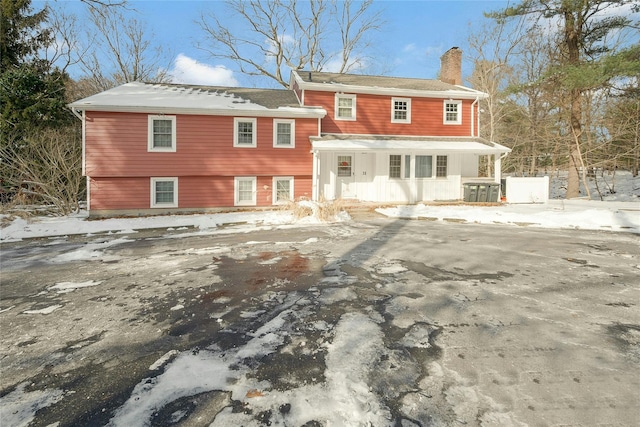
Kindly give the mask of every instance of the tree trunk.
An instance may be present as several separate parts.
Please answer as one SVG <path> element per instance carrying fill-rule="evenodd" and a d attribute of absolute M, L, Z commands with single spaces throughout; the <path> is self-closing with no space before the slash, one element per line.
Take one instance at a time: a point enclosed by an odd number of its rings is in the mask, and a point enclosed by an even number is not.
<path fill-rule="evenodd" d="M 579 168 L 582 163 L 581 158 L 580 143 L 582 135 L 582 128 L 581 124 L 582 114 L 582 107 L 581 102 L 582 94 L 580 90 L 572 87 L 569 91 L 570 113 L 570 124 L 571 134 L 569 142 L 569 165 L 566 198 L 574 198 L 579 196 L 580 179 L 579 172 Z M 565 41 L 568 58 L 568 64 L 571 66 L 577 66 L 580 61 L 580 52 L 578 32 L 580 31 L 581 26 L 574 15 L 569 5 L 565 5 Z"/>

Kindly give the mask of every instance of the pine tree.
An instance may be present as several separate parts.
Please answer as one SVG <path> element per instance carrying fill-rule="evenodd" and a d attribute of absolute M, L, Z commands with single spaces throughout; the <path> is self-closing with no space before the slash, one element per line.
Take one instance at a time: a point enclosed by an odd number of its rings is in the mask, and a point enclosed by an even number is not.
<path fill-rule="evenodd" d="M 493 18 L 501 20 L 525 16 L 533 17 L 530 25 L 538 25 L 544 19 L 559 21 L 559 29 L 556 35 L 560 52 L 556 66 L 540 78 L 553 82 L 565 95 L 566 100 L 569 158 L 569 176 L 566 197 L 573 198 L 579 196 L 580 178 L 579 171 L 584 169 L 582 154 L 583 127 L 583 96 L 587 90 L 595 90 L 617 76 L 626 75 L 629 65 L 627 61 L 621 61 L 609 45 L 607 37 L 614 31 L 626 28 L 631 25 L 631 21 L 622 10 L 626 7 L 636 10 L 640 8 L 636 0 L 524 0 L 515 6 L 487 15 Z"/>

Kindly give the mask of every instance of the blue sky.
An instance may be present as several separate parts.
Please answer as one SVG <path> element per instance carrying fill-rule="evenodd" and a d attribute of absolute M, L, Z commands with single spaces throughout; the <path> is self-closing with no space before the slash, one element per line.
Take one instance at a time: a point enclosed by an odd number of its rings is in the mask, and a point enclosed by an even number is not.
<path fill-rule="evenodd" d="M 508 1 L 466 0 L 435 1 L 429 0 L 403 1 L 376 0 L 373 7 L 380 10 L 385 23 L 383 30 L 375 35 L 374 57 L 377 63 L 371 65 L 372 74 L 383 74 L 403 77 L 436 78 L 440 67 L 439 57 L 448 49 L 456 45 L 467 52 L 467 39 L 471 28 L 478 28 L 485 20 L 483 12 L 504 8 Z M 204 34 L 196 22 L 203 11 L 211 10 L 222 14 L 225 6 L 221 1 L 129 0 L 131 9 L 127 13 L 144 22 L 155 35 L 154 40 L 159 41 L 173 59 L 169 68 L 179 83 L 251 86 L 270 86 L 269 82 L 241 74 L 233 64 L 212 58 L 194 45 Z M 86 7 L 77 0 L 58 0 L 52 5 L 79 13 Z M 468 75 L 471 71 L 470 63 L 466 61 L 463 65 L 463 75 Z M 36 9 L 45 3 L 39 0 L 33 0 L 32 4 Z"/>

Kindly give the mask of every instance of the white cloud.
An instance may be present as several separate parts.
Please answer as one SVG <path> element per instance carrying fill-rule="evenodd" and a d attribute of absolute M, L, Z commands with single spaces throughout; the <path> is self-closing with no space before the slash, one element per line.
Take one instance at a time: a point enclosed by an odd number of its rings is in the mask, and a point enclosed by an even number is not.
<path fill-rule="evenodd" d="M 415 51 L 416 49 L 416 45 L 415 43 L 411 43 L 407 45 L 401 50 L 406 53 Z"/>
<path fill-rule="evenodd" d="M 220 86 L 238 86 L 239 84 L 233 75 L 233 71 L 221 65 L 214 66 L 202 63 L 183 54 L 179 54 L 176 59 L 173 67 L 168 73 L 173 83 Z"/>

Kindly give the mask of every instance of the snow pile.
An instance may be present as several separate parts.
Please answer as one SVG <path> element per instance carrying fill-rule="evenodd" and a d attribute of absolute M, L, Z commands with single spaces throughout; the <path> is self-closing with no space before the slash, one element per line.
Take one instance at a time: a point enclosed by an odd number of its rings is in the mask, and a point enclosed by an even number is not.
<path fill-rule="evenodd" d="M 390 217 L 437 220 L 485 224 L 500 224 L 570 229 L 599 230 L 640 233 L 640 202 L 601 202 L 590 200 L 551 200 L 545 204 L 527 204 L 491 206 L 448 205 L 426 205 L 422 204 L 380 209 L 375 211 Z"/>
<path fill-rule="evenodd" d="M 5 242 L 17 241 L 28 238 L 77 235 L 90 235 L 99 233 L 122 234 L 130 234 L 147 229 L 161 229 L 184 231 L 181 236 L 220 232 L 219 227 L 225 225 L 235 225 L 234 232 L 250 230 L 255 230 L 256 226 L 272 226 L 298 224 L 300 225 L 347 221 L 351 218 L 347 213 L 338 209 L 334 212 L 329 212 L 324 204 L 308 201 L 300 201 L 293 209 L 299 211 L 306 209 L 306 214 L 296 216 L 293 212 L 286 210 L 237 212 L 213 214 L 171 215 L 121 218 L 89 219 L 87 211 L 64 217 L 35 217 L 27 219 L 16 218 L 7 226 L 0 229 L 0 241 Z M 81 260 L 102 255 L 99 250 L 111 244 L 105 243 L 94 247 L 92 252 L 88 246 L 83 253 L 76 254 Z M 65 254 L 67 258 L 57 260 L 62 262 L 71 261 L 74 254 Z"/>

